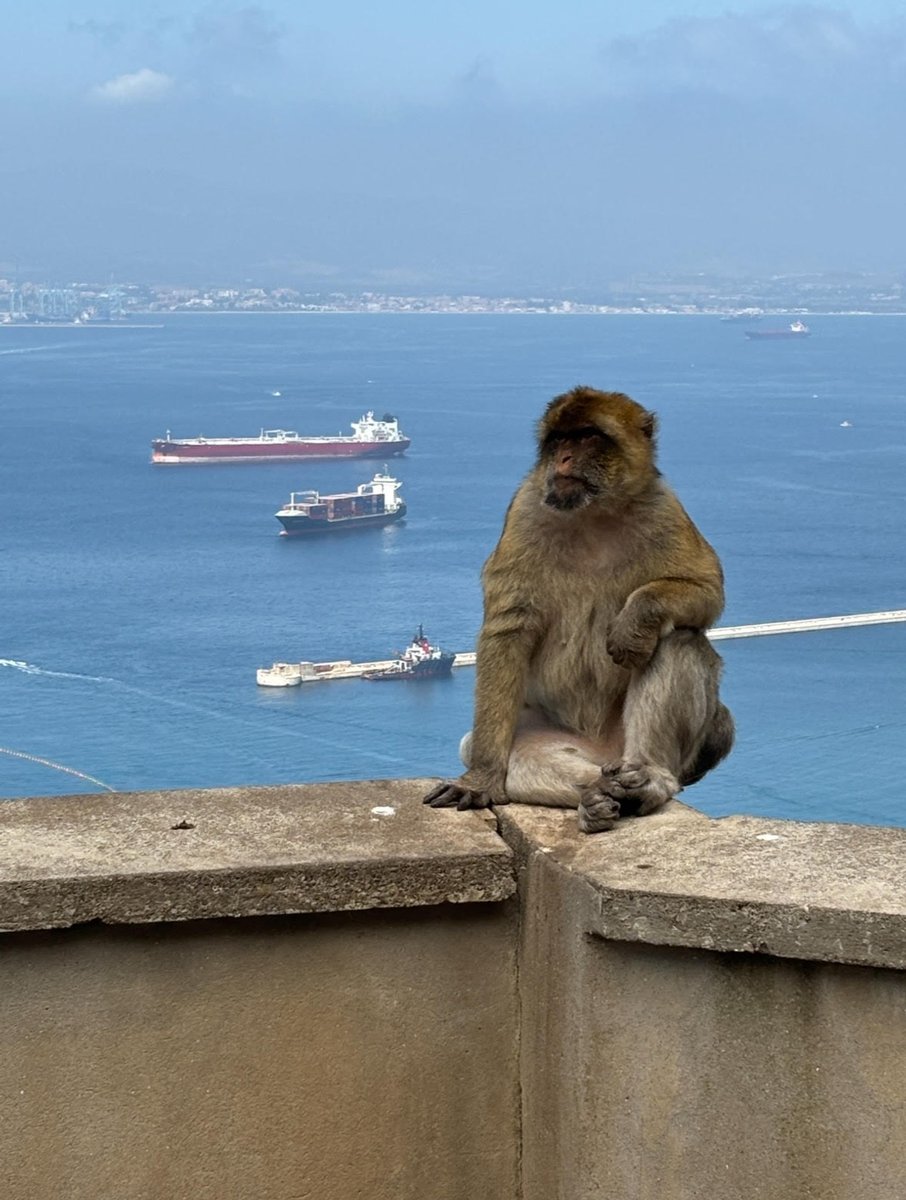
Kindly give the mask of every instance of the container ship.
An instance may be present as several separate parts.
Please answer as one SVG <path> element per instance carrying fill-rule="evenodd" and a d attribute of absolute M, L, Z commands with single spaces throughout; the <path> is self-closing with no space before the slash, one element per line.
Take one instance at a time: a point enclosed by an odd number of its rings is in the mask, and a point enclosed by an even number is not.
<path fill-rule="evenodd" d="M 400 520 L 406 514 L 406 503 L 396 494 L 401 486 L 399 481 L 385 473 L 377 473 L 369 482 L 359 485 L 355 492 L 322 495 L 316 491 L 292 492 L 288 502 L 274 515 L 283 526 L 281 536 L 306 536 L 352 529 L 386 525 Z"/>
<path fill-rule="evenodd" d="M 392 457 L 403 453 L 412 443 L 400 430 L 397 418 L 388 413 L 379 419 L 369 410 L 357 421 L 351 422 L 352 435 L 304 436 L 295 431 L 262 429 L 256 437 L 203 437 L 176 439 L 167 431 L 165 437 L 152 440 L 151 463 L 159 465 L 188 465 L 245 462 L 288 461 L 316 458 L 331 458 Z"/>
<path fill-rule="evenodd" d="M 746 330 L 745 335 L 749 340 L 773 340 L 806 338 L 810 336 L 810 330 L 802 321 L 796 320 L 786 327 L 778 329 Z"/>

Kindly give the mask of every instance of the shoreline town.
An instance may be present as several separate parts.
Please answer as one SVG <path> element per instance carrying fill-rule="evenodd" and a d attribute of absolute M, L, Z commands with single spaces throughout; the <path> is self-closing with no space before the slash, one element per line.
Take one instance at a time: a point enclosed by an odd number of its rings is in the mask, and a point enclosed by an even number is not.
<path fill-rule="evenodd" d="M 325 291 L 283 286 L 187 286 L 117 283 L 22 281 L 0 277 L 0 327 L 80 326 L 103 327 L 138 326 L 138 320 L 180 314 L 267 314 L 400 313 L 405 314 L 696 315 L 741 319 L 780 315 L 906 315 L 906 275 L 818 275 L 782 275 L 744 280 L 699 276 L 689 278 L 637 277 L 594 287 L 562 289 L 555 295 L 486 295 L 461 292 L 435 292 L 409 295 L 367 290 Z"/>

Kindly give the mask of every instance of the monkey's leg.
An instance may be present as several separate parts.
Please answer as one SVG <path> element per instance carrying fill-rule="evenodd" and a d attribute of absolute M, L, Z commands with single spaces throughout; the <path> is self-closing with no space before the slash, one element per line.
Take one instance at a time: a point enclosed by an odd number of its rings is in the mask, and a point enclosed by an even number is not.
<path fill-rule="evenodd" d="M 602 765 L 621 751 L 620 737 L 598 741 L 554 727 L 528 711 L 522 718 L 509 757 L 505 788 L 508 801 L 540 806 L 578 809 L 580 827 L 587 833 L 611 829 L 620 815 L 619 803 L 603 789 Z M 467 734 L 460 744 L 460 757 L 468 768 L 472 734 Z"/>
<path fill-rule="evenodd" d="M 684 784 L 697 781 L 729 752 L 733 742 L 733 722 L 730 713 L 720 701 L 718 691 L 722 663 L 704 633 L 683 629 L 674 631 L 662 639 L 647 666 L 633 673 L 624 703 L 623 718 L 625 745 L 622 761 L 606 764 L 603 770 L 604 790 L 619 802 L 622 815 L 645 814 L 659 808 L 679 792 Z"/>

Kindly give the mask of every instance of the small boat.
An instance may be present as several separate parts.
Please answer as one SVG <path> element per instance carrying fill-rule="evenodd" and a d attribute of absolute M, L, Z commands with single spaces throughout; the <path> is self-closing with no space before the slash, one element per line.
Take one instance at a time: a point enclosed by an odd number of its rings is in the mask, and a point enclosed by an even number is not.
<path fill-rule="evenodd" d="M 370 681 L 385 681 L 431 679 L 450 675 L 456 657 L 455 653 L 443 650 L 439 647 L 431 644 L 424 634 L 421 623 L 412 640 L 405 650 L 385 669 L 364 672 L 363 678 Z"/>
<path fill-rule="evenodd" d="M 745 336 L 752 340 L 775 340 L 804 338 L 810 336 L 810 330 L 800 319 L 789 324 L 786 328 L 757 330 L 745 330 Z"/>
<path fill-rule="evenodd" d="M 401 483 L 386 473 L 377 473 L 369 482 L 359 485 L 356 491 L 325 495 L 315 491 L 292 492 L 288 501 L 274 516 L 284 526 L 280 536 L 302 536 L 383 525 L 402 520 L 408 507 L 398 494 Z"/>
<path fill-rule="evenodd" d="M 241 462 L 292 461 L 313 458 L 332 458 L 389 457 L 402 454 L 412 443 L 400 430 L 397 418 L 389 413 L 379 419 L 369 410 L 359 420 L 351 423 L 352 435 L 308 436 L 282 429 L 261 429 L 259 435 L 247 437 L 220 437 L 174 438 L 168 429 L 164 437 L 152 440 L 151 463 L 159 465 L 190 465 Z"/>

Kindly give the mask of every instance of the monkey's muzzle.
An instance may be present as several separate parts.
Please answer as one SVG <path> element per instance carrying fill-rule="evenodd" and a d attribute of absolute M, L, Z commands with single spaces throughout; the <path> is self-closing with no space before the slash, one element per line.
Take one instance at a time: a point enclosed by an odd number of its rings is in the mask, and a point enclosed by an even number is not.
<path fill-rule="evenodd" d="M 549 481 L 548 488 L 544 498 L 545 505 L 563 511 L 571 511 L 583 506 L 589 502 L 593 493 L 586 480 L 574 475 L 556 474 Z"/>

